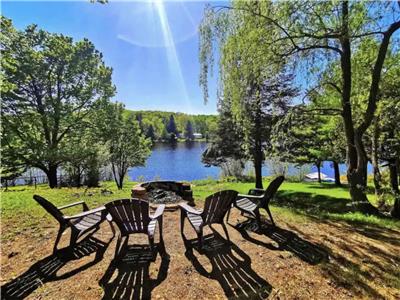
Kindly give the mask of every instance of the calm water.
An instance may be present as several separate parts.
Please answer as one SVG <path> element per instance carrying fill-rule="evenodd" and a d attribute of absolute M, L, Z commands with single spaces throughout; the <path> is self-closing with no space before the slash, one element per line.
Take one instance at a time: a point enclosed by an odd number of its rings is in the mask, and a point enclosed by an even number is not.
<path fill-rule="evenodd" d="M 208 177 L 217 178 L 220 176 L 220 169 L 217 167 L 205 167 L 201 161 L 201 155 L 207 146 L 207 142 L 194 142 L 190 143 L 178 143 L 175 145 L 160 143 L 155 144 L 151 155 L 148 159 L 145 167 L 136 167 L 129 170 L 128 174 L 132 180 L 142 179 L 147 181 L 156 179 L 169 180 L 192 180 L 203 179 Z M 320 171 L 330 177 L 334 177 L 334 171 L 329 162 L 325 162 Z M 263 167 L 263 176 L 267 176 L 271 173 L 268 168 L 268 163 Z M 297 169 L 292 167 L 288 170 L 292 175 L 296 174 Z M 341 173 L 345 173 L 346 169 L 346 165 L 341 165 L 340 168 Z M 315 172 L 316 168 L 310 166 L 310 172 Z"/>
<path fill-rule="evenodd" d="M 219 167 L 205 167 L 201 161 L 201 156 L 207 146 L 207 142 L 194 142 L 190 143 L 178 143 L 174 145 L 163 143 L 156 143 L 153 148 L 151 156 L 148 159 L 145 167 L 136 167 L 129 170 L 128 173 L 131 179 L 136 180 L 140 177 L 147 181 L 156 178 L 166 180 L 188 180 L 188 181 L 207 178 L 208 177 L 218 178 L 220 171 Z"/>

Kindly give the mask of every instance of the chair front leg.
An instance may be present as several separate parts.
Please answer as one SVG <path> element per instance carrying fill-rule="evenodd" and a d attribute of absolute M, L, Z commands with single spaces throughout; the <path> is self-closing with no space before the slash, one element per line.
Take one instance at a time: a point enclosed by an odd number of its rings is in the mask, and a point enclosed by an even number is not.
<path fill-rule="evenodd" d="M 198 241 L 199 249 L 202 249 L 203 247 L 204 238 L 203 237 L 203 227 L 200 227 L 199 232 L 196 232 L 198 237 Z"/>
<path fill-rule="evenodd" d="M 116 234 L 115 228 L 114 227 L 112 223 L 112 221 L 108 221 L 110 227 L 113 235 L 112 234 L 112 238 L 114 238 Z"/>
<path fill-rule="evenodd" d="M 228 241 L 229 242 L 230 242 L 230 238 L 228 232 L 228 231 L 224 223 L 222 222 L 221 224 L 222 226 Z"/>
<path fill-rule="evenodd" d="M 66 227 L 61 225 L 60 226 L 59 230 L 57 234 L 57 235 L 53 249 L 53 253 L 55 253 L 57 250 L 57 246 L 61 238 L 63 232 L 65 231 Z"/>
<path fill-rule="evenodd" d="M 159 217 L 158 221 L 159 229 L 159 234 L 160 242 L 164 243 L 162 242 L 164 242 L 163 239 L 163 217 L 161 217 L 163 216 Z"/>
<path fill-rule="evenodd" d="M 274 221 L 270 210 L 268 206 L 266 206 L 266 210 L 270 218 L 271 222 L 273 226 L 276 226 Z"/>
<path fill-rule="evenodd" d="M 115 249 L 114 260 L 117 260 L 121 255 L 123 251 L 122 251 L 126 245 L 128 241 L 128 236 L 120 235 L 119 234 L 117 241 L 116 247 Z M 124 241 L 121 240 L 125 239 L 124 240 Z"/>
<path fill-rule="evenodd" d="M 227 214 L 226 222 L 229 223 L 230 211 L 231 213 L 232 206 L 231 206 L 228 211 Z"/>
<path fill-rule="evenodd" d="M 75 246 L 79 236 L 79 232 L 71 228 L 70 246 L 71 250 L 72 250 L 74 246 Z"/>
<path fill-rule="evenodd" d="M 154 251 L 154 236 L 148 235 L 149 243 L 151 251 Z"/>
<path fill-rule="evenodd" d="M 181 216 L 180 221 L 181 225 L 180 223 L 181 231 L 181 235 L 184 236 L 184 225 L 186 214 L 187 213 L 182 210 L 184 209 L 181 209 Z"/>
<path fill-rule="evenodd" d="M 259 209 L 257 208 L 254 212 L 254 213 L 256 220 L 258 228 L 259 229 L 261 230 L 262 229 L 262 225 L 260 213 Z"/>

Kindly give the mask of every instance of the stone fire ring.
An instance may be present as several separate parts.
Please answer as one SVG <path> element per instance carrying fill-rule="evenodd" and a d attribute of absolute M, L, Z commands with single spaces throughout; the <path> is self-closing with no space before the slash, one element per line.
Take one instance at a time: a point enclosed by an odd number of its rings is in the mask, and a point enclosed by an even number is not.
<path fill-rule="evenodd" d="M 175 203 L 165 203 L 165 210 L 170 211 L 175 210 L 179 208 L 179 203 L 184 202 L 189 205 L 194 206 L 193 192 L 192 192 L 190 184 L 186 182 L 170 181 L 153 181 L 151 182 L 146 182 L 138 184 L 132 188 L 131 193 L 132 198 L 137 198 L 149 201 L 147 194 L 148 191 L 154 189 L 161 189 L 167 191 L 172 191 L 182 198 L 182 201 Z M 156 208 L 161 204 L 149 202 L 149 206 L 154 209 Z"/>

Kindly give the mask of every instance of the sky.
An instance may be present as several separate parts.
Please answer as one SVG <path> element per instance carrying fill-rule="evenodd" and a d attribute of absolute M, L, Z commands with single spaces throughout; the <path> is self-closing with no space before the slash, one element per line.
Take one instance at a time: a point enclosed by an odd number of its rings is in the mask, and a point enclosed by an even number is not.
<path fill-rule="evenodd" d="M 63 2 L 59 1 L 2 1 L 2 14 L 13 21 L 14 26 L 18 29 L 23 29 L 28 25 L 33 23 L 45 30 L 70 36 L 77 40 L 88 38 L 103 55 L 106 65 L 113 68 L 113 82 L 116 86 L 117 93 L 113 100 L 124 103 L 126 108 L 134 110 L 158 110 L 180 112 L 195 114 L 216 114 L 216 80 L 212 78 L 210 86 L 210 97 L 208 103 L 204 104 L 202 92 L 199 85 L 199 66 L 198 53 L 199 45 L 198 26 L 201 21 L 206 2 L 192 1 L 188 2 L 155 0 L 151 1 L 117 2 L 111 1 L 107 4 L 92 3 L 88 0 Z"/>

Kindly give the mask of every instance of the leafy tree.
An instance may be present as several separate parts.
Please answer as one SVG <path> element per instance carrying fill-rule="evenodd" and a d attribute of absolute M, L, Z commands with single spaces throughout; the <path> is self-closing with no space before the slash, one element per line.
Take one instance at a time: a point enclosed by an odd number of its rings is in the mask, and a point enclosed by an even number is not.
<path fill-rule="evenodd" d="M 140 129 L 137 121 L 132 116 L 124 117 L 123 114 L 123 106 L 116 103 L 113 115 L 114 121 L 110 127 L 111 137 L 109 141 L 109 145 L 110 161 L 114 178 L 118 189 L 122 189 L 125 175 L 127 174 L 128 168 L 138 166 L 143 166 L 150 153 L 150 141 L 145 138 Z"/>
<path fill-rule="evenodd" d="M 225 165 L 229 165 L 230 161 L 242 162 L 242 168 L 244 168 L 244 163 L 248 158 L 244 151 L 243 134 L 242 130 L 235 121 L 232 114 L 230 101 L 226 99 L 223 101 L 219 100 L 219 109 L 218 107 L 219 114 L 216 131 L 210 144 L 202 155 L 202 162 L 206 164 L 206 166 L 217 166 L 224 167 Z"/>
<path fill-rule="evenodd" d="M 186 124 L 185 132 L 185 136 L 186 140 L 190 140 L 189 141 L 194 139 L 193 130 L 192 122 L 189 119 Z"/>
<path fill-rule="evenodd" d="M 5 136 L 2 142 L 7 151 L 12 154 L 9 160 L 23 161 L 24 165 L 41 169 L 47 175 L 50 188 L 57 187 L 57 167 L 68 160 L 68 140 L 74 136 L 78 136 L 86 118 L 95 112 L 101 102 L 107 101 L 114 93 L 114 87 L 111 82 L 111 76 L 112 70 L 104 65 L 101 54 L 97 51 L 92 43 L 85 39 L 74 43 L 72 38 L 38 29 L 36 25 L 28 26 L 24 31 L 19 31 L 14 28 L 10 20 L 2 17 L 1 38 L 2 57 L 1 64 L 2 116 L 3 130 L 15 134 Z"/>
<path fill-rule="evenodd" d="M 400 27 L 399 12 L 400 6 L 394 2 L 323 1 L 325 2 L 303 1 L 301 2 L 268 2 L 268 9 L 262 10 L 252 2 L 234 2 L 234 6 L 221 6 L 217 8 L 221 15 L 221 8 L 235 11 L 231 14 L 243 13 L 251 15 L 264 24 L 264 28 L 272 28 L 270 38 L 260 39 L 258 44 L 260 49 L 265 45 L 269 46 L 270 53 L 264 52 L 265 55 L 273 53 L 275 57 L 285 59 L 290 57 L 297 68 L 305 68 L 310 65 L 314 77 L 318 78 L 318 73 L 332 62 L 338 62 L 340 73 L 340 81 L 329 80 L 324 83 L 336 89 L 340 97 L 341 106 L 338 110 L 343 120 L 347 152 L 347 175 L 350 186 L 350 195 L 355 203 L 366 212 L 376 212 L 375 208 L 370 205 L 366 196 L 367 158 L 363 138 L 373 119 L 379 99 L 378 94 L 382 71 L 390 42 L 395 33 Z M 353 95 L 352 81 L 353 77 L 352 54 L 362 40 L 374 38 L 378 44 L 378 50 L 372 68 L 368 73 L 370 80 L 367 95 L 361 100 L 363 104 L 355 115 L 354 111 L 356 106 Z M 203 29 L 203 46 L 202 73 L 201 80 L 206 98 L 208 95 L 206 86 L 208 67 L 212 61 L 205 53 L 212 48 L 212 43 L 208 37 L 214 35 L 211 30 Z M 212 9 L 205 16 L 215 14 Z M 222 15 L 227 13 L 222 10 Z M 321 112 L 326 108 L 321 107 Z"/>
<path fill-rule="evenodd" d="M 208 67 L 213 54 L 212 40 L 217 37 L 220 49 L 220 74 L 221 82 L 219 91 L 223 97 L 222 101 L 229 100 L 231 104 L 231 109 L 234 119 L 243 130 L 243 144 L 247 155 L 253 163 L 255 172 L 256 188 L 262 188 L 262 165 L 265 158 L 265 152 L 270 149 L 270 134 L 277 117 L 283 113 L 291 99 L 296 94 L 296 90 L 291 86 L 292 76 L 285 70 L 284 59 L 279 62 L 271 60 L 269 55 L 261 55 L 259 47 L 261 40 L 268 39 L 272 33 L 260 23 L 257 19 L 252 16 L 235 11 L 227 19 L 225 15 L 220 18 L 213 19 L 207 12 L 203 23 L 200 29 L 201 37 L 200 60 L 202 67 L 202 72 L 200 76 L 200 82 L 203 87 L 205 99 L 207 99 L 207 77 Z M 253 6 L 260 10 L 268 9 L 269 4 L 262 2 L 253 2 Z M 240 3 L 234 4 L 240 7 Z"/>

